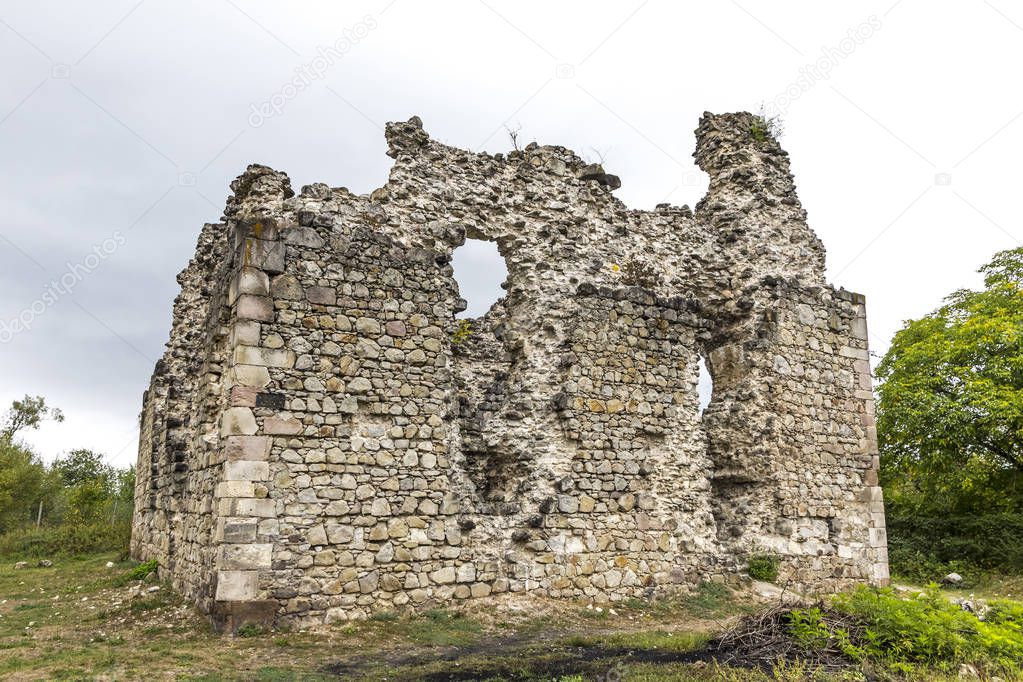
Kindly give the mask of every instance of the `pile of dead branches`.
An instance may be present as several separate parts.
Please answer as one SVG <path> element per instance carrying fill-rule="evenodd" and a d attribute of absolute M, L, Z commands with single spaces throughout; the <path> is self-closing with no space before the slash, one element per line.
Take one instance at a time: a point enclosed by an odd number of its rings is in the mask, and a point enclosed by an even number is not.
<path fill-rule="evenodd" d="M 780 605 L 766 611 L 749 615 L 710 643 L 706 650 L 718 663 L 768 671 L 779 661 L 804 662 L 809 668 L 837 671 L 856 665 L 856 661 L 848 655 L 849 645 L 857 646 L 863 640 L 865 627 L 863 623 L 853 616 L 838 611 L 821 602 L 806 608 L 796 610 L 803 614 L 814 609 L 815 624 L 812 636 L 806 636 L 805 629 L 799 633 L 793 626 L 793 605 Z"/>

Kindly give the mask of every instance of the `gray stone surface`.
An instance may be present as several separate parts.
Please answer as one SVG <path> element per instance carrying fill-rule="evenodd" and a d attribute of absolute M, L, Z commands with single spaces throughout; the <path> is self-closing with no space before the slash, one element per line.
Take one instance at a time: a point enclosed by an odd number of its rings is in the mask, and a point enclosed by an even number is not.
<path fill-rule="evenodd" d="M 561 147 L 532 145 L 505 155 L 477 154 L 433 142 L 416 119 L 387 125 L 388 154 L 395 160 L 387 183 L 367 196 L 316 184 L 295 195 L 285 174 L 255 164 L 236 180 L 222 222 L 203 227 L 194 259 L 180 275 L 170 340 L 143 401 L 132 554 L 159 560 L 161 576 L 230 628 L 253 616 L 301 625 L 366 617 L 374 611 L 416 609 L 508 592 L 607 602 L 742 578 L 749 555 L 768 551 L 781 557 L 781 579 L 800 591 L 827 591 L 888 578 L 863 298 L 825 283 L 823 246 L 806 224 L 783 149 L 751 135 L 751 114 L 704 115 L 697 131 L 696 159 L 711 181 L 699 205 L 630 211 L 611 195 L 621 180 Z M 505 297 L 467 327 L 454 316 L 465 307 L 450 267 L 451 252 L 469 238 L 495 241 L 508 266 Z M 712 401 L 701 414 L 696 389 L 701 357 L 715 380 Z"/>

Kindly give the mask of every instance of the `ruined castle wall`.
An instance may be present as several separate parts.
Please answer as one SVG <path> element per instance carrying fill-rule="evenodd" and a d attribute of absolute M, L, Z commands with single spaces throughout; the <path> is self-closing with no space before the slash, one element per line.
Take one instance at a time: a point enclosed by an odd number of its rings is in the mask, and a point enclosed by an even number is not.
<path fill-rule="evenodd" d="M 394 598 L 415 586 L 415 575 L 431 572 L 459 557 L 457 543 L 445 548 L 445 538 L 453 539 L 459 531 L 453 511 L 447 451 L 450 371 L 447 367 L 448 341 L 445 328 L 453 317 L 454 289 L 440 277 L 434 253 L 408 248 L 362 225 L 293 226 L 285 234 L 302 234 L 301 245 L 289 245 L 288 256 L 302 264 L 271 280 L 270 289 L 281 324 L 264 325 L 272 346 L 279 340 L 297 356 L 293 367 L 273 369 L 267 391 L 284 402 L 278 409 L 265 413 L 262 430 L 276 436 L 270 458 L 271 497 L 278 503 L 280 531 L 274 542 L 270 594 L 282 603 L 285 614 L 320 615 L 386 600 L 391 607 L 409 602 Z M 268 425 L 266 419 L 276 418 L 282 421 Z"/>
<path fill-rule="evenodd" d="M 887 569 L 862 298 L 825 285 L 822 246 L 805 223 L 784 153 L 773 139 L 752 136 L 750 115 L 705 116 L 698 130 L 696 158 L 712 182 L 697 211 L 664 205 L 651 212 L 628 210 L 610 194 L 619 181 L 560 147 L 529 146 L 506 156 L 470 153 L 433 142 L 417 120 L 387 126 L 389 153 L 395 160 L 388 183 L 366 197 L 316 183 L 295 196 L 285 174 L 254 165 L 233 184 L 219 249 L 209 249 L 183 273 L 171 342 L 144 403 L 140 459 L 152 473 L 139 479 L 135 555 L 156 557 L 180 587 L 229 628 L 250 619 L 316 623 L 513 591 L 603 601 L 654 595 L 709 580 L 737 580 L 752 553 L 778 553 L 784 579 L 805 590 L 833 590 L 861 581 L 885 582 Z M 464 307 L 450 265 L 451 254 L 467 237 L 495 241 L 508 267 L 505 298 L 467 327 L 455 318 Z M 714 377 L 713 401 L 701 415 L 696 388 L 701 357 Z"/>
<path fill-rule="evenodd" d="M 782 578 L 807 590 L 824 583 L 838 590 L 860 581 L 885 582 L 888 576 L 882 505 L 877 480 L 878 467 L 863 299 L 859 296 L 826 288 L 793 288 L 780 284 L 774 287 L 759 316 L 755 340 L 719 347 L 708 355 L 716 390 L 704 418 L 710 444 L 718 538 L 727 554 L 741 555 L 741 546 L 757 545 L 788 558 L 783 563 Z"/>
<path fill-rule="evenodd" d="M 171 338 L 148 389 L 140 422 L 140 449 L 136 472 L 136 500 L 132 552 L 138 559 L 158 559 L 161 574 L 171 579 L 176 589 L 209 608 L 213 600 L 209 577 L 213 551 L 210 541 L 215 485 L 219 479 L 216 442 L 209 437 L 224 407 L 220 380 L 225 342 L 223 320 L 230 257 L 225 224 L 206 224 L 200 234 L 195 257 L 177 278 L 183 289 L 174 304 Z"/>

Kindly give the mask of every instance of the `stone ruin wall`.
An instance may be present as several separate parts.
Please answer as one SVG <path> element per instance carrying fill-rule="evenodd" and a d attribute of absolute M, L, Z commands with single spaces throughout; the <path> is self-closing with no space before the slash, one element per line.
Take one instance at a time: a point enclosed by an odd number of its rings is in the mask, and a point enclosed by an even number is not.
<path fill-rule="evenodd" d="M 696 160 L 711 180 L 697 210 L 660 204 L 655 211 L 629 210 L 611 194 L 620 181 L 561 147 L 532 145 L 506 155 L 474 154 L 432 141 L 417 118 L 388 125 L 386 135 L 393 166 L 388 183 L 367 196 L 314 183 L 295 195 L 285 174 L 254 164 L 233 183 L 223 222 L 204 226 L 195 257 L 180 276 L 170 341 L 144 398 L 132 550 L 136 559 L 158 559 L 161 574 L 229 630 L 246 621 L 309 624 L 364 617 L 375 611 L 417 609 L 510 591 L 601 602 L 657 595 L 707 581 L 736 581 L 752 553 L 772 552 L 782 556 L 781 581 L 801 590 L 829 591 L 888 578 L 863 298 L 824 283 L 824 248 L 806 224 L 784 152 L 773 138 L 755 139 L 751 114 L 704 115 L 697 131 Z M 450 267 L 452 251 L 469 238 L 495 242 L 508 267 L 505 296 L 463 334 L 456 317 L 465 307 Z M 702 357 L 714 381 L 712 400 L 701 415 L 696 386 Z"/>

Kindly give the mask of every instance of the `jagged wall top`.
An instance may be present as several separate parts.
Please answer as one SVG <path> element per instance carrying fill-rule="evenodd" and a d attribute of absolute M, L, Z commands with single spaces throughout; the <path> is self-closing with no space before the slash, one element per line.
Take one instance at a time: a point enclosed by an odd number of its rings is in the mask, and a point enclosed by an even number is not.
<path fill-rule="evenodd" d="M 806 214 L 797 197 L 788 155 L 769 132 L 753 132 L 763 122 L 750 113 L 713 114 L 705 112 L 697 129 L 695 160 L 709 176 L 709 189 L 693 212 L 686 206 L 659 205 L 655 211 L 630 210 L 610 192 L 621 184 L 618 178 L 561 146 L 531 144 L 505 154 L 476 153 L 442 144 L 429 136 L 418 117 L 386 124 L 387 155 L 395 159 L 387 184 L 365 196 L 319 183 L 302 187 L 302 197 L 295 197 L 286 173 L 253 164 L 233 184 L 225 217 L 232 218 L 251 213 L 278 213 L 309 198 L 322 200 L 326 209 L 333 203 L 357 206 L 361 216 L 370 216 L 383 232 L 412 245 L 448 253 L 469 237 L 495 240 L 506 257 L 516 234 L 530 232 L 530 201 L 548 201 L 559 193 L 564 201 L 553 200 L 554 210 L 573 211 L 572 202 L 585 202 L 590 225 L 602 215 L 611 223 L 627 224 L 629 233 L 600 245 L 610 258 L 646 257 L 663 264 L 662 248 L 670 244 L 676 258 L 685 254 L 694 259 L 728 266 L 730 281 L 716 281 L 716 287 L 742 289 L 767 276 L 798 279 L 805 284 L 824 284 L 824 246 L 806 223 Z M 395 200 L 424 208 L 425 223 L 396 226 L 383 207 Z M 675 289 L 686 284 L 665 271 L 665 283 Z M 694 274 L 691 267 L 675 262 L 677 273 L 688 278 Z M 445 214 L 444 204 L 459 206 Z M 508 190 L 518 184 L 525 194 Z"/>

